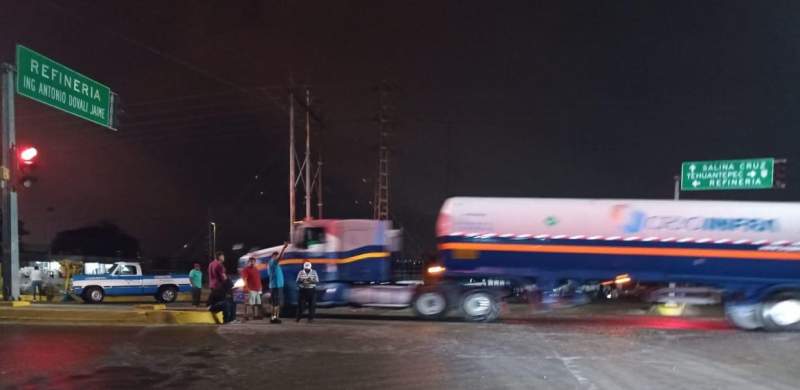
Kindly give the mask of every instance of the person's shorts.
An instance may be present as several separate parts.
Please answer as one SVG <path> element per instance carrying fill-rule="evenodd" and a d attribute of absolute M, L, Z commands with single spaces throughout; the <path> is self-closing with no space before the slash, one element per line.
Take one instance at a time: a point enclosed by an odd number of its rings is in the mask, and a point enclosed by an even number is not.
<path fill-rule="evenodd" d="M 274 306 L 279 306 L 283 305 L 283 289 L 281 288 L 271 288 L 270 291 L 270 303 Z"/>
<path fill-rule="evenodd" d="M 249 291 L 248 294 L 248 304 L 251 305 L 260 305 L 262 304 L 260 292 L 256 291 Z"/>

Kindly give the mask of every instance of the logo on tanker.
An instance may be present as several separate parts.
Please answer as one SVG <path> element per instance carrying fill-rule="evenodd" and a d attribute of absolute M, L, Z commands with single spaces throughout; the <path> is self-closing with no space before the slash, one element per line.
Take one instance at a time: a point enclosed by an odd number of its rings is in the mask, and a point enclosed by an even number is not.
<path fill-rule="evenodd" d="M 776 219 L 750 218 L 743 217 L 737 218 L 694 216 L 658 215 L 650 215 L 643 211 L 632 208 L 627 205 L 616 205 L 611 208 L 611 220 L 625 233 L 631 234 L 646 231 L 681 231 L 686 232 L 697 231 L 762 232 L 776 232 L 780 230 Z"/>

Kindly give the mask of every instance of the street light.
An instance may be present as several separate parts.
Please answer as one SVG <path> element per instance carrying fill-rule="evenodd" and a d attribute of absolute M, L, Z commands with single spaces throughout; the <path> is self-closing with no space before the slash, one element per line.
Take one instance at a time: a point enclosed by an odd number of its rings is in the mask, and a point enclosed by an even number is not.
<path fill-rule="evenodd" d="M 212 260 L 215 256 L 216 252 L 216 223 L 212 221 L 210 223 L 211 230 L 210 228 L 210 236 L 211 236 L 209 241 L 210 247 L 210 257 Z"/>

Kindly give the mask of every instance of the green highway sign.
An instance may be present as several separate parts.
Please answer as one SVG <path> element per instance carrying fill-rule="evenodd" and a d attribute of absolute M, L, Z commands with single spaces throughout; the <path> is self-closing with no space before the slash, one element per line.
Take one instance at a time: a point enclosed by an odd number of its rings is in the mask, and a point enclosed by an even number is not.
<path fill-rule="evenodd" d="M 79 73 L 57 62 L 21 45 L 16 45 L 16 64 L 17 72 L 16 85 L 17 93 L 21 95 L 53 107 L 89 121 L 112 129 L 112 94 L 110 88 Z"/>
<path fill-rule="evenodd" d="M 702 161 L 683 162 L 681 169 L 681 190 L 686 191 L 717 190 L 741 190 L 768 189 L 773 187 L 775 158 L 756 158 L 752 159 Z"/>

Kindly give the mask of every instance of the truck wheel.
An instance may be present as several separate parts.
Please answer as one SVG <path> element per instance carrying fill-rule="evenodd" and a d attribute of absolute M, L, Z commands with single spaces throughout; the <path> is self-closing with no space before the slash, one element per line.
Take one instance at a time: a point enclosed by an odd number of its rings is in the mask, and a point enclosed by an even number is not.
<path fill-rule="evenodd" d="M 175 301 L 177 297 L 178 293 L 177 289 L 172 286 L 166 286 L 159 289 L 156 297 L 159 302 L 166 303 L 171 303 Z"/>
<path fill-rule="evenodd" d="M 746 330 L 754 330 L 762 328 L 763 324 L 759 317 L 759 313 L 761 304 L 737 304 L 729 304 L 725 306 L 725 313 L 728 321 L 738 328 Z"/>
<path fill-rule="evenodd" d="M 425 319 L 440 319 L 446 314 L 448 306 L 447 300 L 444 293 L 441 291 L 433 289 L 420 291 L 415 297 L 412 302 L 412 306 L 415 313 L 418 317 Z"/>
<path fill-rule="evenodd" d="M 104 291 L 99 287 L 90 287 L 85 290 L 83 298 L 88 303 L 101 303 L 104 298 Z"/>
<path fill-rule="evenodd" d="M 759 315 L 764 324 L 764 328 L 769 331 L 783 331 L 796 329 L 800 329 L 800 293 L 782 293 L 772 297 L 767 300 L 760 306 Z"/>
<path fill-rule="evenodd" d="M 485 291 L 468 292 L 461 301 L 461 310 L 465 320 L 473 322 L 488 322 L 496 320 L 499 316 L 500 308 L 496 298 L 491 294 Z"/>

